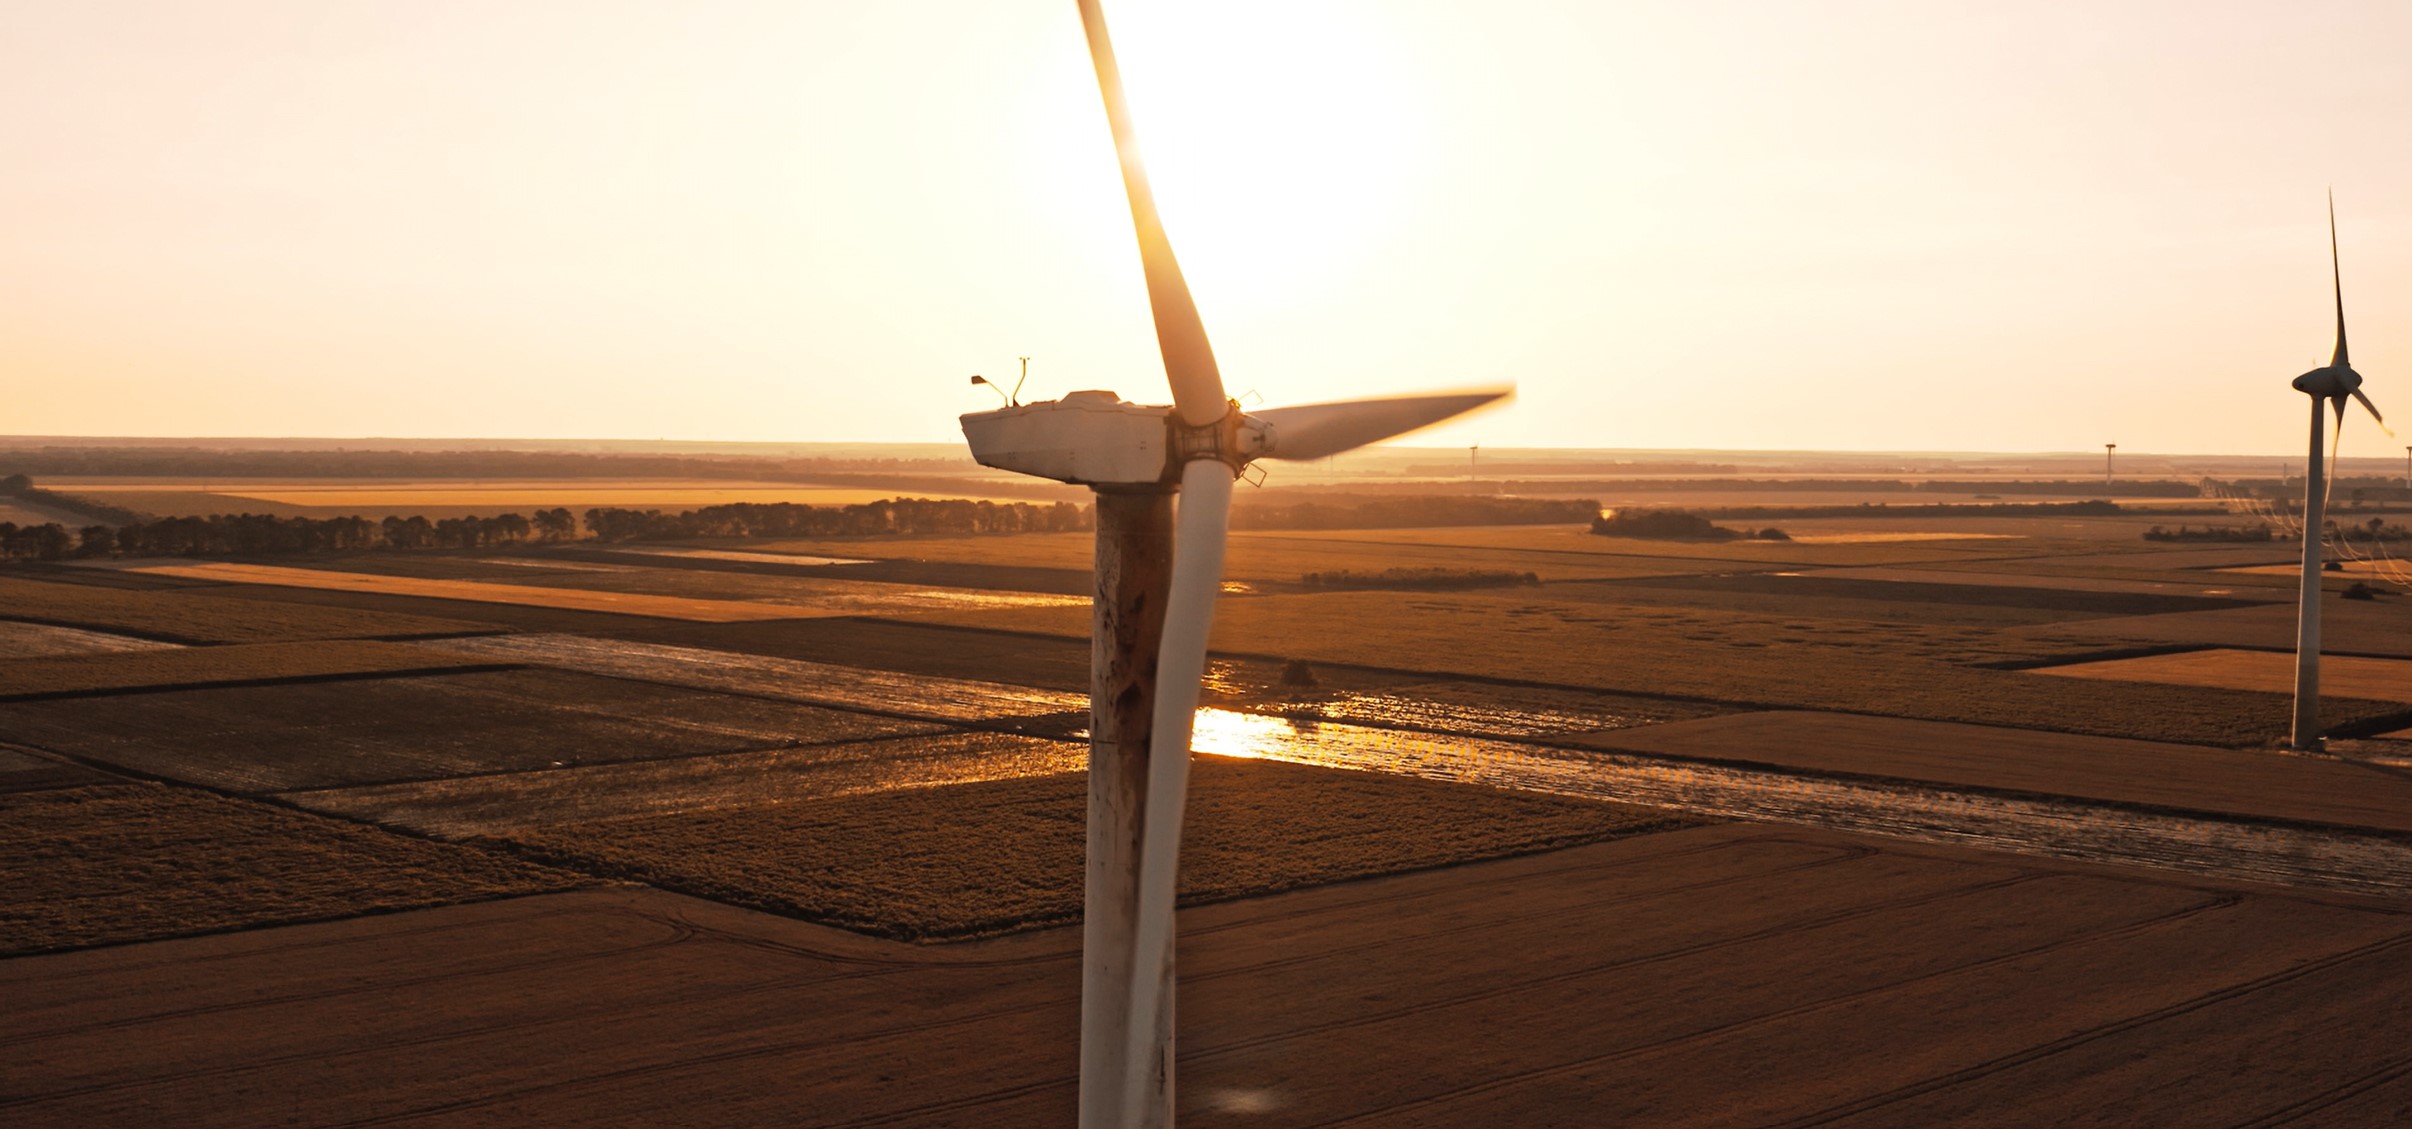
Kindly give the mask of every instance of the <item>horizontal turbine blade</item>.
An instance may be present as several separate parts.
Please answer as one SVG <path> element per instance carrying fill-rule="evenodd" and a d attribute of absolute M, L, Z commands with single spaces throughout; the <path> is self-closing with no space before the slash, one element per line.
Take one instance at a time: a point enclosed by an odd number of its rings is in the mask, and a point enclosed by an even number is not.
<path fill-rule="evenodd" d="M 1148 781 L 1142 828 L 1124 1078 L 1121 1090 L 1125 1125 L 1151 1124 L 1145 1115 L 1155 1073 L 1170 1069 L 1153 1037 L 1171 1004 L 1175 885 L 1194 716 L 1200 694 L 1215 599 L 1221 583 L 1233 482 L 1232 467 L 1218 460 L 1201 458 L 1185 465 L 1176 518 L 1173 566 L 1156 673 L 1155 699 L 1148 742 Z"/>
<path fill-rule="evenodd" d="M 1502 387 L 1459 392 L 1294 406 L 1249 413 L 1252 418 L 1272 425 L 1272 444 L 1264 457 L 1288 460 L 1317 459 L 1420 430 L 1512 395 L 1513 388 Z"/>

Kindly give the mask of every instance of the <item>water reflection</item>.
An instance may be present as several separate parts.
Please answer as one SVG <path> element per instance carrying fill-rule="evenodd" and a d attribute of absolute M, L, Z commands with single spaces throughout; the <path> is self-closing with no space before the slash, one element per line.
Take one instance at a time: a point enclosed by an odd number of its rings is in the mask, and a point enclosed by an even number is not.
<path fill-rule="evenodd" d="M 1918 786 L 1832 780 L 1618 754 L 1562 749 L 1491 739 L 1429 734 L 1209 710 L 1198 713 L 1194 744 L 1199 752 L 1364 770 L 1634 803 L 1724 818 L 1787 823 L 2079 860 L 2138 864 L 2192 873 L 2383 894 L 2412 893 L 2412 843 L 2380 835 L 2295 829 L 2206 818 L 2181 818 L 2076 801 L 2013 798 Z"/>

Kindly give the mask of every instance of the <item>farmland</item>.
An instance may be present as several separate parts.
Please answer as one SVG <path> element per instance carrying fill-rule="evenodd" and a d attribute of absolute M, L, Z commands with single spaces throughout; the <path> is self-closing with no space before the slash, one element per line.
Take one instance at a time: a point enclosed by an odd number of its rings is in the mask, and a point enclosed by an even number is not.
<path fill-rule="evenodd" d="M 2344 600 L 2345 574 L 2328 580 L 2330 759 L 2282 754 L 2294 593 L 2279 565 L 2292 548 L 2147 542 L 2148 514 L 1776 518 L 1791 540 L 1686 541 L 1599 537 L 1578 524 L 1235 531 L 1206 675 L 1181 880 L 1184 922 L 1224 922 L 1247 940 L 1201 981 L 1206 1023 L 1280 1021 L 1215 1017 L 1217 976 L 1285 997 L 1432 1070 L 1436 1027 L 1383 1019 L 1374 997 L 1397 990 L 1440 1017 L 1467 1008 L 1436 970 L 1321 992 L 1277 957 L 1291 906 L 1322 906 L 1354 949 L 1456 969 L 1512 938 L 1565 967 L 1511 993 L 1549 993 L 1557 975 L 1593 1010 L 1586 947 L 1682 933 L 1703 986 L 1737 974 L 1728 949 L 1789 966 L 1846 968 L 1833 945 L 1925 969 L 1951 945 L 2106 928 L 2112 955 L 2184 979 L 2223 975 L 2148 954 L 2130 915 L 2234 905 L 2223 881 L 2293 888 L 2304 901 L 2237 911 L 2280 952 L 2329 953 L 2283 925 L 2302 912 L 2373 935 L 2412 891 L 2397 766 L 2412 762 L 2412 609 L 2398 596 Z M 786 939 L 762 952 L 862 952 L 882 976 L 943 978 L 927 1009 L 1024 982 L 985 953 L 1062 951 L 1079 913 L 1090 643 L 1088 533 L 920 534 L 881 536 L 528 541 L 482 548 L 304 552 L 249 559 L 87 557 L 0 571 L 0 855 L 43 878 L 0 917 L 0 948 L 109 967 L 119 951 L 249 952 L 259 927 L 321 921 L 372 951 L 390 919 L 545 925 L 644 905 L 643 926 L 708 919 Z M 760 483 L 519 482 L 110 483 L 109 497 L 245 498 L 278 511 L 537 503 L 733 500 Z M 1766 889 L 1751 907 L 1684 892 L 1684 925 L 1664 916 L 1679 882 L 1575 926 L 1579 890 L 1658 882 L 1625 859 L 1655 858 L 1704 890 Z M 1515 577 L 1510 587 L 1398 587 L 1309 582 L 1331 577 Z M 1897 912 L 1883 935 L 1849 925 L 1870 888 L 1941 912 Z M 1799 926 L 1799 952 L 1749 938 L 1849 903 L 1837 925 Z M 1419 904 L 1514 906 L 1493 922 L 1468 908 L 1418 934 Z M 1736 492 L 1730 504 L 1796 504 L 1845 491 Z M 821 986 L 833 1024 L 870 997 Z M 1238 1034 L 1197 1068 L 1256 1054 Z M 444 969 L 480 968 L 481 955 L 437 947 Z M 1063 1022 L 1061 984 L 1030 1013 Z"/>
<path fill-rule="evenodd" d="M 44 487 L 163 517 L 249 512 L 312 517 L 363 516 L 377 521 L 389 516 L 437 518 L 492 515 L 556 507 L 611 507 L 676 510 L 743 502 L 848 505 L 895 497 L 893 490 L 784 483 L 707 480 L 512 480 L 467 482 L 443 479 L 398 482 L 374 479 L 336 480 L 117 480 L 100 478 L 44 480 Z"/>

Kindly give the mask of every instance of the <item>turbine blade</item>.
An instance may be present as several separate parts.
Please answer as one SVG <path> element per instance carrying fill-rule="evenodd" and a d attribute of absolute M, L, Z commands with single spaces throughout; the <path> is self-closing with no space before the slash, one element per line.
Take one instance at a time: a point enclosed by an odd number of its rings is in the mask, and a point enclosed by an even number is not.
<path fill-rule="evenodd" d="M 1146 1124 L 1144 1107 L 1156 1071 L 1169 1071 L 1170 1063 L 1157 1056 L 1154 1032 L 1171 1015 L 1174 906 L 1178 851 L 1188 775 L 1192 726 L 1200 691 L 1215 598 L 1221 582 L 1233 477 L 1230 467 L 1216 459 L 1194 460 L 1185 465 L 1176 520 L 1174 560 L 1155 682 L 1156 693 L 1149 740 L 1148 786 L 1143 823 L 1125 1070 L 1123 1125 Z"/>
<path fill-rule="evenodd" d="M 2332 243 L 2332 283 L 2334 287 L 2337 323 L 2335 348 L 2331 365 L 2340 368 L 2349 367 L 2345 316 L 2342 304 L 2341 283 L 2341 268 L 2338 247 L 2333 192 L 2331 188 L 2328 201 Z"/>
<path fill-rule="evenodd" d="M 2323 471 L 2322 496 L 2324 512 L 2333 499 L 2333 490 L 2338 456 L 2341 449 L 2342 426 L 2345 415 L 2345 398 L 2340 395 L 2331 399 L 2334 412 L 2334 423 L 2331 436 L 2331 449 Z M 2313 531 L 2306 536 L 2324 536 L 2324 531 Z"/>
<path fill-rule="evenodd" d="M 2392 438 L 2395 434 L 2392 429 L 2385 422 L 2382 415 L 2371 400 L 2357 387 L 2352 393 L 2353 397 L 2362 404 L 2385 434 Z"/>
<path fill-rule="evenodd" d="M 1321 458 L 1419 430 L 1513 395 L 1513 388 L 1501 387 L 1447 393 L 1292 406 L 1250 413 L 1251 417 L 1273 426 L 1272 444 L 1265 457 L 1287 460 L 1308 460 Z"/>
<path fill-rule="evenodd" d="M 1120 163 L 1138 242 L 1158 340 L 1178 415 L 1185 424 L 1196 428 L 1222 419 L 1229 407 L 1208 338 L 1156 206 L 1139 151 L 1137 138 L 1099 0 L 1079 0 L 1079 9 Z"/>

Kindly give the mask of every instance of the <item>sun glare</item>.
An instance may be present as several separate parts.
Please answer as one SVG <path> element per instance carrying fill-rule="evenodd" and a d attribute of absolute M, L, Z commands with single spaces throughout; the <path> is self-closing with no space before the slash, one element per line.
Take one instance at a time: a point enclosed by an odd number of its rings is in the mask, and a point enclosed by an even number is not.
<path fill-rule="evenodd" d="M 1338 5 L 1277 5 L 1252 1 L 1201 8 L 1159 4 L 1115 5 L 1111 25 L 1151 182 L 1185 268 L 1204 301 L 1217 305 L 1270 303 L 1338 280 L 1366 246 L 1396 220 L 1414 190 L 1420 157 L 1405 85 L 1381 47 L 1375 10 Z M 1083 210 L 1066 219 L 1126 255 L 1130 236 L 1092 75 L 1083 67 L 1070 84 L 1048 83 L 1051 112 L 1042 161 L 1052 179 L 1032 185 L 1057 208 Z M 1094 209 L 1109 198 L 1111 222 L 1101 223 Z"/>

